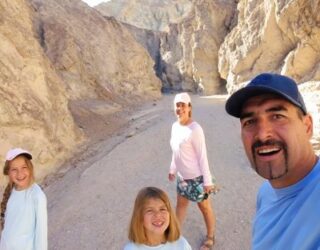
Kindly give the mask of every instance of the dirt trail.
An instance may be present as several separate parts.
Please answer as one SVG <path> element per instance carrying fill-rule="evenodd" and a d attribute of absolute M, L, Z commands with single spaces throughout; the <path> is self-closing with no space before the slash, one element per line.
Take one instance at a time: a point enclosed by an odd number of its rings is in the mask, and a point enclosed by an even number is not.
<path fill-rule="evenodd" d="M 164 96 L 156 105 L 148 104 L 131 118 L 132 122 L 128 128 L 112 138 L 92 146 L 69 167 L 67 172 L 60 171 L 60 178 L 53 181 L 45 189 L 48 199 L 49 231 L 49 249 L 65 250 L 114 250 L 122 249 L 127 240 L 127 229 L 135 197 L 139 189 L 145 186 L 157 186 L 167 191 L 173 204 L 175 204 L 175 185 L 166 179 L 171 157 L 171 151 L 169 145 L 171 124 L 175 119 L 172 109 L 173 96 Z M 245 250 L 250 249 L 251 222 L 254 212 L 256 191 L 261 181 L 250 168 L 242 148 L 239 133 L 239 122 L 225 113 L 224 108 L 225 98 L 221 96 L 205 97 L 192 96 L 193 102 L 193 117 L 202 125 L 206 138 L 210 166 L 220 185 L 221 191 L 211 199 L 214 205 L 217 217 L 217 240 L 215 249 L 236 250 Z M 182 232 L 194 249 L 198 249 L 201 240 L 205 233 L 205 227 L 201 216 L 195 204 L 191 204 L 188 210 L 187 219 Z"/>

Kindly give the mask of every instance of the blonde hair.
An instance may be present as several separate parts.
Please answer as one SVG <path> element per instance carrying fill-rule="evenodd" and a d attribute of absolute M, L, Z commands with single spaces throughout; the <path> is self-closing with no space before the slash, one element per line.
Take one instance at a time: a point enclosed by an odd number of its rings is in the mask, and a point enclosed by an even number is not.
<path fill-rule="evenodd" d="M 10 197 L 12 190 L 14 186 L 14 184 L 9 178 L 9 182 L 6 187 L 4 191 L 3 196 L 0 207 L 0 212 L 1 210 L 0 217 L 0 221 L 1 229 L 3 229 L 4 228 L 5 214 L 7 206 L 8 201 Z M 19 157 L 23 157 L 25 161 L 26 165 L 27 165 L 30 171 L 30 186 L 34 181 L 34 176 L 33 165 L 31 161 L 26 155 L 22 154 L 14 158 L 15 159 Z M 10 166 L 10 162 L 12 162 L 12 160 L 10 161 L 7 160 L 5 163 L 3 170 L 3 174 L 7 176 L 9 175 Z"/>
<path fill-rule="evenodd" d="M 154 187 L 146 187 L 141 189 L 138 194 L 136 198 L 133 211 L 129 228 L 128 236 L 129 240 L 135 243 L 142 244 L 146 244 L 148 240 L 145 231 L 143 224 L 143 209 L 147 201 L 151 199 L 159 199 L 163 201 L 167 208 L 169 213 L 169 225 L 165 232 L 165 236 L 167 241 L 172 242 L 178 240 L 180 236 L 180 230 L 178 221 L 170 203 L 169 198 L 165 192 L 158 188 Z"/>

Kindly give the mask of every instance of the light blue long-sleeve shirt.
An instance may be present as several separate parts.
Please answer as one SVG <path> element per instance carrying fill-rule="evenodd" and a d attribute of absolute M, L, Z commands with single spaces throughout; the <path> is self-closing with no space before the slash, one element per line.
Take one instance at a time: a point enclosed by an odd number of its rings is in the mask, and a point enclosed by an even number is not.
<path fill-rule="evenodd" d="M 7 204 L 7 210 L 6 208 L 4 229 L 2 232 L 0 242 L 0 250 L 47 250 L 47 205 L 46 196 L 38 185 L 34 183 L 27 189 L 19 191 L 13 189 Z"/>

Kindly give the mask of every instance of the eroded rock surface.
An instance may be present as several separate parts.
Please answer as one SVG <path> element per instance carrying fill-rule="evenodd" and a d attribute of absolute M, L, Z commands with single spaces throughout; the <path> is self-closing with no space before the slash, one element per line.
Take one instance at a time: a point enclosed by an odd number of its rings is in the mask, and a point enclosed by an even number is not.
<path fill-rule="evenodd" d="M 40 179 L 52 171 L 78 150 L 80 145 L 91 139 L 87 132 L 92 128 L 98 129 L 91 134 L 105 135 L 109 133 L 100 133 L 100 130 L 112 131 L 122 122 L 114 114 L 125 113 L 131 106 L 141 101 L 160 97 L 161 83 L 155 75 L 153 68 L 154 62 L 144 48 L 137 43 L 129 31 L 113 18 L 103 18 L 100 13 L 78 0 L 72 0 L 20 1 L 1 1 L 0 6 L 0 86 L 0 96 L 1 127 L 0 136 L 2 144 L 0 151 L 0 158 L 2 162 L 6 151 L 12 147 L 25 147 L 34 154 L 34 161 L 37 168 L 37 174 Z M 119 122 L 109 122 L 112 117 Z"/>

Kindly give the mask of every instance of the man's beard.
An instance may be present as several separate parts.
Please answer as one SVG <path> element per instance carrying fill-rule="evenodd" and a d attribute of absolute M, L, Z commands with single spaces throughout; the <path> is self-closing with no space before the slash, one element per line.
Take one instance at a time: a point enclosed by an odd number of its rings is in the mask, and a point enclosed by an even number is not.
<path fill-rule="evenodd" d="M 289 166 L 288 165 L 288 153 L 286 144 L 285 144 L 282 142 L 270 139 L 264 142 L 262 142 L 259 140 L 254 143 L 251 148 L 252 153 L 253 157 L 253 166 L 258 174 L 267 179 L 272 180 L 278 179 L 282 177 L 287 174 Z M 256 158 L 256 148 L 261 147 L 264 146 L 276 146 L 282 149 L 284 153 L 284 171 L 281 173 L 275 176 L 272 170 L 272 162 L 264 163 L 268 165 L 266 166 L 262 166 L 268 168 L 269 172 L 269 177 L 266 177 L 261 174 L 258 168 L 258 164 Z"/>

